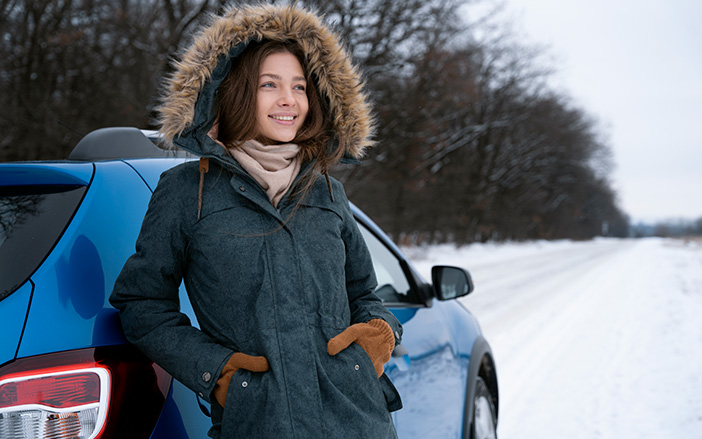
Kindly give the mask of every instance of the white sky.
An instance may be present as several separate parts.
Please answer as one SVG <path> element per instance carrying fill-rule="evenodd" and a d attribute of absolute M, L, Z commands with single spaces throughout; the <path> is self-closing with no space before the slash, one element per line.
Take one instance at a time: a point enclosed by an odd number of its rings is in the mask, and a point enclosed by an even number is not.
<path fill-rule="evenodd" d="M 694 219 L 702 217 L 702 25 L 702 0 L 505 0 L 504 15 L 511 20 L 515 30 L 529 42 L 548 46 L 547 51 L 556 61 L 552 85 L 567 92 L 580 107 L 596 118 L 613 151 L 615 167 L 612 177 L 622 208 L 634 220 L 653 221 L 680 218 Z"/>

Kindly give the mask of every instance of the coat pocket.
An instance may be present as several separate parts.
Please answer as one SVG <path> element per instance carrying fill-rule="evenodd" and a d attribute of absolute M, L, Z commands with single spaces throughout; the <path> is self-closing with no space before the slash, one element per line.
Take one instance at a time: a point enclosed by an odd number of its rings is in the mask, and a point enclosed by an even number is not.
<path fill-rule="evenodd" d="M 400 395 L 388 376 L 384 372 L 378 379 L 379 384 L 386 402 L 389 411 L 391 412 L 399 410 L 403 407 Z M 355 343 L 352 343 L 361 351 L 362 351 L 369 364 L 374 368 L 371 358 L 363 348 Z"/>
<path fill-rule="evenodd" d="M 350 404 L 354 408 L 346 407 L 351 411 L 359 411 L 371 416 L 384 417 L 387 411 L 385 402 L 372 361 L 363 348 L 355 343 L 351 343 L 348 347 L 331 359 L 332 363 L 327 371 L 327 376 L 333 384 L 335 392 L 339 392 L 345 396 L 336 400 L 334 404 L 340 404 L 343 400 L 345 404 Z"/>
<path fill-rule="evenodd" d="M 265 406 L 266 402 L 263 375 L 267 372 L 259 373 L 239 369 L 234 373 L 228 389 L 227 396 L 222 418 L 222 431 L 223 437 L 229 437 L 234 431 L 237 436 L 246 437 L 250 434 L 254 434 L 259 428 L 260 419 L 257 415 L 265 412 Z"/>

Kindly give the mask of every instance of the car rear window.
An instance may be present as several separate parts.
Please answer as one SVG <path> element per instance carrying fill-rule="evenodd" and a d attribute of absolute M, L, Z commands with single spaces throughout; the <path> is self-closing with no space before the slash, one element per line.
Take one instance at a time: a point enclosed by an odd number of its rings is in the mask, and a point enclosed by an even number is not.
<path fill-rule="evenodd" d="M 8 296 L 26 281 L 42 263 L 58 241 L 69 223 L 82 199 L 87 187 L 75 185 L 33 185 L 29 186 L 0 186 L 0 301 Z"/>

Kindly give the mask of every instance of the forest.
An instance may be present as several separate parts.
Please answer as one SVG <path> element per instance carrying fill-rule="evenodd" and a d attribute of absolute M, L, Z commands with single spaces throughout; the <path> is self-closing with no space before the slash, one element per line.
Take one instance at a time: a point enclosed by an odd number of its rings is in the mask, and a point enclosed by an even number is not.
<path fill-rule="evenodd" d="M 545 61 L 544 50 L 517 40 L 506 26 L 493 19 L 496 12 L 474 0 L 309 0 L 294 3 L 322 12 L 327 22 L 339 32 L 363 75 L 375 109 L 377 130 L 376 142 L 360 165 L 340 165 L 332 174 L 343 181 L 350 198 L 401 244 L 542 239 L 589 239 L 596 236 L 629 236 L 629 220 L 619 207 L 610 179 L 612 169 L 610 145 L 598 122 L 566 94 L 548 85 L 554 66 Z M 198 25 L 231 1 L 207 0 L 0 0 L 0 161 L 65 159 L 78 140 L 91 130 L 109 126 L 154 127 L 154 107 L 161 82 Z"/>

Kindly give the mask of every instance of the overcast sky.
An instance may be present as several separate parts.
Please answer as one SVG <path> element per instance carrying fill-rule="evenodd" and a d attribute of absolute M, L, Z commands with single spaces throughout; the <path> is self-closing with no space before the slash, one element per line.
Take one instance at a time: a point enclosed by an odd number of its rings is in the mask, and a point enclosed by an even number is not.
<path fill-rule="evenodd" d="M 547 51 L 555 60 L 554 86 L 567 92 L 581 108 L 596 118 L 613 151 L 615 167 L 612 177 L 623 210 L 635 221 L 641 220 L 652 221 L 679 218 L 695 219 L 702 217 L 702 25 L 702 0 L 505 0 L 506 8 L 503 14 L 509 18 L 518 33 L 534 43 L 548 46 Z"/>

